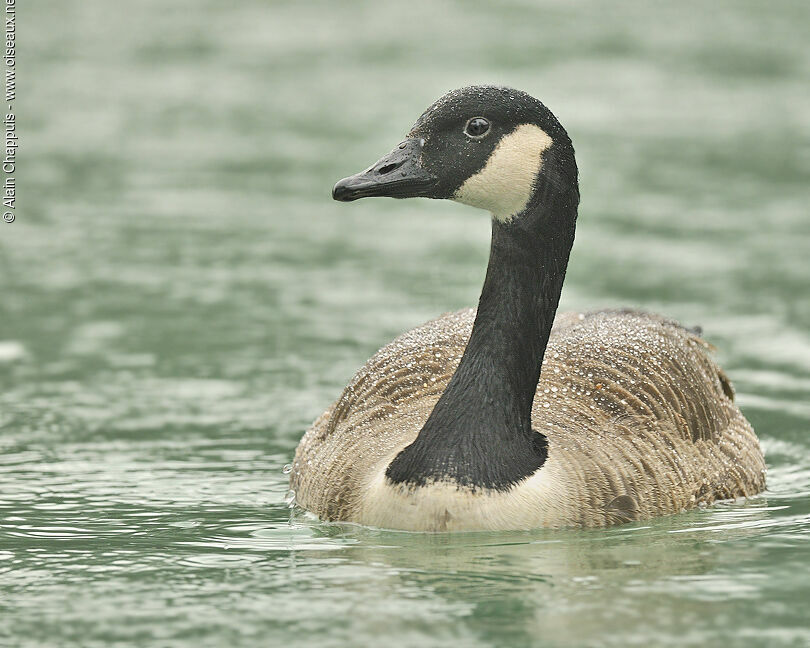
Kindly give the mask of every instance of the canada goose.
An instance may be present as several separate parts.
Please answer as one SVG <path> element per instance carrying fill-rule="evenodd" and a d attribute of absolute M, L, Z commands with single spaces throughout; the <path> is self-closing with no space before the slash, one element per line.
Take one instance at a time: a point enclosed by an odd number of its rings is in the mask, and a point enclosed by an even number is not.
<path fill-rule="evenodd" d="M 730 382 L 711 357 L 711 347 L 694 332 L 660 316 L 627 310 L 555 314 L 574 237 L 579 194 L 574 148 L 565 130 L 545 105 L 527 94 L 510 88 L 474 86 L 447 93 L 424 112 L 401 144 L 367 170 L 337 182 L 332 194 L 338 201 L 374 196 L 446 198 L 492 212 L 491 254 L 478 308 L 447 314 L 405 333 L 375 354 L 306 433 L 297 448 L 290 479 L 297 505 L 325 520 L 346 521 L 387 528 L 429 531 L 529 529 L 538 527 L 599 526 L 678 512 L 718 500 L 755 494 L 765 487 L 765 464 L 755 432 L 734 403 Z"/>

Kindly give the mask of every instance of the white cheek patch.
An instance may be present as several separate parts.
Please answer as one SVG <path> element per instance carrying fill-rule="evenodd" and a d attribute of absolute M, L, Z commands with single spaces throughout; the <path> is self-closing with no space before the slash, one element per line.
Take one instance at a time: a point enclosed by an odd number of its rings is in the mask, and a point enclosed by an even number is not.
<path fill-rule="evenodd" d="M 522 124 L 511 133 L 501 139 L 482 170 L 469 178 L 464 183 L 455 193 L 452 199 L 458 202 L 490 211 L 496 219 L 504 221 L 509 220 L 525 208 L 533 192 L 535 180 L 541 169 L 543 154 L 552 144 L 552 138 L 539 127 L 532 124 Z"/>

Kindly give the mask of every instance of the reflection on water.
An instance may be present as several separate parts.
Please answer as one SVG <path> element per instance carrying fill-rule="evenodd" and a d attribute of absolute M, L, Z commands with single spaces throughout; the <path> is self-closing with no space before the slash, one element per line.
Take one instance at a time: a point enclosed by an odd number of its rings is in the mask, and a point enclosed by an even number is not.
<path fill-rule="evenodd" d="M 685 641 L 679 626 L 688 623 L 687 644 L 711 644 L 719 617 L 727 628 L 743 625 L 759 630 L 751 638 L 767 642 L 775 626 L 803 638 L 804 614 L 791 603 L 809 590 L 791 574 L 805 550 L 810 513 L 796 504 L 774 504 L 780 493 L 652 521 L 604 530 L 447 534 L 420 534 L 320 523 L 297 511 L 291 516 L 280 500 L 286 481 L 278 469 L 281 457 L 246 451 L 240 443 L 189 444 L 186 461 L 172 456 L 176 448 L 147 440 L 138 460 L 108 449 L 119 483 L 77 446 L 49 459 L 67 470 L 44 470 L 42 455 L 17 456 L 15 478 L 38 467 L 35 498 L 5 500 L 2 530 L 5 548 L 0 555 L 0 572 L 19 624 L 33 640 L 46 638 L 66 622 L 88 629 L 87 611 L 93 609 L 92 636 L 126 638 L 129 634 L 116 625 L 124 618 L 135 636 L 150 619 L 161 624 L 155 636 L 178 639 L 190 631 L 220 636 L 235 624 L 257 633 L 270 630 L 281 640 L 304 645 L 314 632 L 363 644 L 379 636 L 428 638 L 435 643 L 459 636 L 473 645 L 531 642 L 537 636 L 574 645 L 601 636 L 605 645 L 643 645 L 653 634 L 671 638 L 664 645 Z M 39 623 L 25 622 L 26 610 L 39 614 Z M 69 591 L 73 601 L 66 612 L 64 596 Z M 780 580 L 794 581 L 790 595 Z M 248 492 L 269 492 L 266 501 Z M 137 488 L 148 480 L 151 494 Z M 181 475 L 191 472 L 196 488 Z M 175 480 L 160 479 L 162 473 L 175 475 Z"/>
<path fill-rule="evenodd" d="M 664 7 L 594 3 L 326 3 L 141 3 L 123 13 L 108 2 L 32 3 L 20 67 L 25 165 L 17 223 L 0 228 L 0 642 L 12 646 L 194 645 L 407 646 L 807 646 L 810 642 L 805 601 L 810 599 L 810 303 L 805 297 L 810 236 L 810 58 L 804 34 L 810 11 L 802 3 L 730 4 L 711 16 L 695 5 Z M 768 491 L 762 496 L 639 524 L 595 531 L 425 535 L 319 523 L 288 507 L 286 465 L 303 430 L 371 353 L 402 331 L 442 312 L 475 303 L 485 268 L 489 231 L 485 215 L 434 201 L 371 201 L 346 207 L 328 199 L 332 183 L 390 148 L 424 107 L 450 87 L 483 80 L 517 85 L 544 99 L 568 126 L 578 150 L 584 199 L 563 301 L 564 309 L 627 305 L 661 311 L 704 329 L 737 387 L 739 402 L 760 434 L 769 465 Z"/>

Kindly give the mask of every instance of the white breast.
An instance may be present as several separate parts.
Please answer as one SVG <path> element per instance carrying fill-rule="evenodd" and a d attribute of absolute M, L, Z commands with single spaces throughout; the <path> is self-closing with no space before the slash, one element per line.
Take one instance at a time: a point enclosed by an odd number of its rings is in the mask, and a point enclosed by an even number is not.
<path fill-rule="evenodd" d="M 535 474 L 506 492 L 484 489 L 473 490 L 445 482 L 433 482 L 420 487 L 404 484 L 393 484 L 384 476 L 387 463 L 383 463 L 367 485 L 357 521 L 366 525 L 415 531 L 515 530 L 574 525 L 569 495 L 564 486 L 566 481 L 560 467 L 550 458 Z"/>

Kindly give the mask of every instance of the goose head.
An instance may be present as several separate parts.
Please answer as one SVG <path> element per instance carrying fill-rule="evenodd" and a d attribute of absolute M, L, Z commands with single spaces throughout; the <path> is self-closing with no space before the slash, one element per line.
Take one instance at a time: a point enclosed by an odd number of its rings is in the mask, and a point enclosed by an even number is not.
<path fill-rule="evenodd" d="M 549 109 L 537 99 L 523 92 L 509 88 L 489 86 L 471 86 L 450 92 L 440 98 L 420 116 L 404 140 L 388 154 L 364 171 L 338 181 L 333 190 L 333 199 L 340 201 L 352 201 L 363 197 L 385 196 L 397 198 L 422 197 L 450 200 L 488 210 L 496 221 L 509 222 L 519 219 L 541 203 L 563 198 L 578 203 L 577 171 L 572 144 L 566 132 Z"/>

